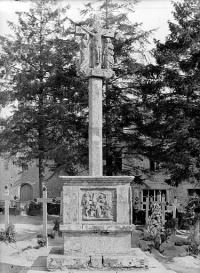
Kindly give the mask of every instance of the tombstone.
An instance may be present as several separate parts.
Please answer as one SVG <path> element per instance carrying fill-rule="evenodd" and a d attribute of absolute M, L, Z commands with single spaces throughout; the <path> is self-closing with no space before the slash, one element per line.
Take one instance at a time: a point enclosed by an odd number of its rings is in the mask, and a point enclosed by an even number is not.
<path fill-rule="evenodd" d="M 67 271 L 71 269 L 77 270 L 90 270 L 94 272 L 105 269 L 109 269 L 146 268 L 148 262 L 145 255 L 136 254 L 136 250 L 131 248 L 131 234 L 135 227 L 131 222 L 131 189 L 130 185 L 134 178 L 133 176 L 102 176 L 102 168 L 103 164 L 102 155 L 102 80 L 111 77 L 113 73 L 111 66 L 103 63 L 105 58 L 104 54 L 106 41 L 105 39 L 114 37 L 114 31 L 107 29 L 102 29 L 98 18 L 95 18 L 92 27 L 88 28 L 80 27 L 76 27 L 76 35 L 82 36 L 80 45 L 81 55 L 79 70 L 79 74 L 83 77 L 89 78 L 89 176 L 62 176 L 60 178 L 63 183 L 62 220 L 60 227 L 64 241 L 63 254 L 54 253 L 50 253 L 47 258 L 47 266 L 50 271 L 57 270 Z"/>

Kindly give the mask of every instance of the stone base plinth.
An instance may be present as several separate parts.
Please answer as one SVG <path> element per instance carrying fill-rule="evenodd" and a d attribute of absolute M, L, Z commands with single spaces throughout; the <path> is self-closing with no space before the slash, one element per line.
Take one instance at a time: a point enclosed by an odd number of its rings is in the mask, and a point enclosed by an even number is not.
<path fill-rule="evenodd" d="M 104 254 L 129 253 L 131 248 L 131 232 L 134 230 L 135 226 L 131 225 L 61 225 L 60 229 L 62 232 L 64 240 L 64 254 L 69 255 L 87 253 L 88 255 L 99 254 L 103 255 Z"/>
<path fill-rule="evenodd" d="M 62 233 L 64 243 L 62 255 L 52 253 L 48 256 L 47 263 L 48 270 L 60 270 L 64 271 L 71 270 L 94 270 L 98 269 L 103 270 L 112 269 L 142 268 L 146 268 L 148 264 L 143 255 L 135 255 L 131 249 L 131 234 L 135 227 L 132 223 L 131 218 L 132 213 L 131 206 L 131 193 L 130 184 L 134 177 L 124 176 L 110 177 L 96 176 L 68 177 L 64 176 L 59 178 L 63 181 L 63 198 L 62 209 L 63 215 L 60 230 Z"/>
<path fill-rule="evenodd" d="M 92 270 L 99 269 L 104 270 L 113 268 L 117 269 L 121 269 L 144 268 L 148 268 L 148 258 L 140 251 L 136 249 L 132 249 L 129 253 L 125 254 L 117 254 L 107 255 L 109 254 L 101 255 L 88 255 L 87 253 L 74 255 L 50 254 L 47 259 L 47 268 L 52 271 L 59 270 L 64 271 L 70 269 L 87 269 Z"/>

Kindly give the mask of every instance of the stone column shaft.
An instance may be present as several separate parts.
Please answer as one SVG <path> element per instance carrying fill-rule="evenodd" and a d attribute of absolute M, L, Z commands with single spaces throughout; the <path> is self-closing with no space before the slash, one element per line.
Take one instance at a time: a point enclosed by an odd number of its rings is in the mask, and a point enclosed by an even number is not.
<path fill-rule="evenodd" d="M 102 168 L 103 157 L 102 152 L 102 78 L 95 77 L 90 77 L 89 80 L 89 135 L 89 175 L 92 176 L 101 176 L 103 175 Z"/>

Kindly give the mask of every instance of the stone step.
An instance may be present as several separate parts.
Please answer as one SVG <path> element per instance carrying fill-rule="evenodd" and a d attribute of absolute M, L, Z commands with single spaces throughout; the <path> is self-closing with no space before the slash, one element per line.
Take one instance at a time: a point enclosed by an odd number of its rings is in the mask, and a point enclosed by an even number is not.
<path fill-rule="evenodd" d="M 148 260 L 148 268 L 140 268 L 122 269 L 118 268 L 114 269 L 109 269 L 105 268 L 101 269 L 95 269 L 97 268 L 87 270 L 87 268 L 83 269 L 64 269 L 66 270 L 62 271 L 59 269 L 52 269 L 51 272 L 54 273 L 58 272 L 69 273 L 93 273 L 91 272 L 98 273 L 162 273 L 176 273 L 176 272 L 165 268 L 163 265 L 150 254 L 147 255 L 144 253 L 139 249 L 134 249 L 135 255 L 137 257 L 141 256 L 141 253 L 145 259 L 146 260 Z M 41 256 L 34 262 L 32 267 L 26 272 L 29 273 L 40 273 L 49 272 L 49 271 L 46 266 L 46 261 L 47 257 L 43 256 Z"/>
<path fill-rule="evenodd" d="M 59 273 L 57 272 L 64 273 L 93 273 L 91 272 L 100 273 L 176 273 L 175 271 L 169 270 L 165 268 L 161 270 L 160 268 L 151 268 L 147 269 L 141 269 L 123 270 L 93 270 L 95 271 L 87 270 L 76 270 L 58 271 L 51 271 L 51 273 Z M 32 269 L 27 272 L 28 273 L 43 273 L 50 272 L 47 270 L 44 271 L 40 270 L 32 270 Z"/>

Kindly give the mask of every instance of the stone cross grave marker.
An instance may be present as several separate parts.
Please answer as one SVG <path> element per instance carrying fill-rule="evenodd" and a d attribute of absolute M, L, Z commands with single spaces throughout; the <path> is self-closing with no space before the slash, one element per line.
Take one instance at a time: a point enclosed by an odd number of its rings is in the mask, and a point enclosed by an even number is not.
<path fill-rule="evenodd" d="M 37 198 L 37 202 L 39 202 L 43 203 L 43 236 L 46 240 L 46 247 L 48 247 L 48 242 L 47 225 L 47 203 L 53 203 L 52 200 L 52 198 L 47 198 L 47 189 L 44 185 L 43 187 L 43 197 L 41 198 Z M 62 199 L 58 197 L 58 198 L 55 199 L 60 200 Z"/>
<path fill-rule="evenodd" d="M 5 203 L 5 231 L 6 229 L 9 225 L 9 208 L 10 202 L 12 199 L 9 194 L 9 187 L 6 185 L 4 189 L 5 189 L 3 195 L 2 194 L 2 199 Z"/>
<path fill-rule="evenodd" d="M 80 48 L 79 71 L 79 75 L 85 78 L 89 78 L 89 176 L 102 176 L 102 165 L 103 161 L 102 150 L 103 145 L 102 144 L 102 78 L 109 79 L 114 73 L 112 67 L 114 63 L 114 59 L 113 57 L 114 53 L 113 49 L 113 45 L 111 41 L 115 34 L 113 30 L 109 29 L 103 29 L 101 26 L 100 19 L 95 15 L 92 27 L 88 27 L 76 26 L 75 35 L 81 36 Z"/>
<path fill-rule="evenodd" d="M 114 64 L 113 51 L 113 46 L 110 38 L 116 36 L 112 30 L 106 29 L 102 29 L 100 21 L 96 15 L 92 27 L 76 27 L 75 34 L 81 36 L 80 45 L 79 75 L 85 78 L 89 78 L 89 176 L 66 176 L 60 177 L 63 183 L 63 188 L 62 223 L 59 227 L 63 237 L 63 255 L 56 253 L 49 253 L 47 260 L 47 268 L 51 271 L 58 269 L 67 272 L 71 269 L 73 270 L 97 272 L 102 269 L 107 271 L 114 268 L 113 272 L 120 268 L 147 268 L 148 262 L 143 255 L 135 255 L 135 251 L 131 247 L 131 234 L 134 228 L 131 223 L 131 199 L 130 184 L 134 177 L 128 176 L 103 176 L 102 171 L 102 95 L 102 81 L 111 77 L 114 73 L 111 66 Z"/>

